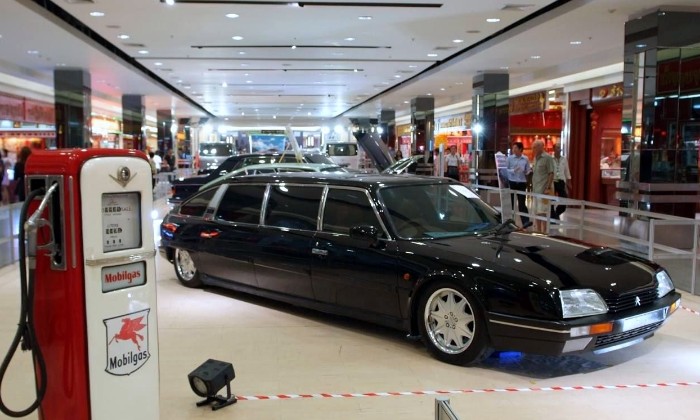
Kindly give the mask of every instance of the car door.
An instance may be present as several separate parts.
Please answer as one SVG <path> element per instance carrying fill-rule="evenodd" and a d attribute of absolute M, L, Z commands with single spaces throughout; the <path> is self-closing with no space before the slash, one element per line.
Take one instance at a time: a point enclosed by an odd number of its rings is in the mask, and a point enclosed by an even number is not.
<path fill-rule="evenodd" d="M 202 248 L 206 251 L 203 258 L 207 274 L 225 280 L 252 286 L 258 286 L 255 275 L 254 261 L 249 249 L 257 247 L 262 239 L 259 231 L 259 227 L 262 204 L 267 186 L 263 184 L 243 184 L 233 183 L 223 187 L 225 191 L 221 195 L 212 218 L 208 226 L 209 230 L 202 232 Z"/>
<path fill-rule="evenodd" d="M 312 299 L 313 295 L 310 277 L 310 258 L 313 238 L 317 227 L 319 210 L 323 186 L 293 185 L 282 183 L 276 183 L 269 186 L 263 224 L 260 228 L 261 239 L 250 251 L 254 260 L 257 282 L 261 288 L 293 296 Z"/>
<path fill-rule="evenodd" d="M 330 187 L 326 195 L 321 228 L 315 238 L 312 251 L 311 276 L 314 293 L 317 300 L 357 310 L 359 315 L 370 312 L 376 315 L 400 317 L 398 290 L 398 277 L 396 261 L 396 246 L 394 241 L 389 241 L 385 229 L 372 205 L 367 192 L 363 189 Z M 349 233 L 352 226 L 374 226 L 380 233 L 376 241 L 351 237 Z"/>

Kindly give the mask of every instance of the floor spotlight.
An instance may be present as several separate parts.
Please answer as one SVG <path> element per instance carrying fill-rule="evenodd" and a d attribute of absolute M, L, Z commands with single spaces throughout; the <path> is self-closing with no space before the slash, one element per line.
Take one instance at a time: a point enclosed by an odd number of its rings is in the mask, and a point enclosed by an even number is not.
<path fill-rule="evenodd" d="M 237 402 L 235 395 L 232 395 L 231 390 L 230 383 L 235 377 L 234 369 L 231 363 L 210 359 L 198 367 L 188 375 L 188 379 L 193 392 L 199 396 L 206 399 L 196 403 L 198 407 L 211 404 L 214 411 Z M 224 397 L 215 394 L 226 385 L 227 395 Z"/>

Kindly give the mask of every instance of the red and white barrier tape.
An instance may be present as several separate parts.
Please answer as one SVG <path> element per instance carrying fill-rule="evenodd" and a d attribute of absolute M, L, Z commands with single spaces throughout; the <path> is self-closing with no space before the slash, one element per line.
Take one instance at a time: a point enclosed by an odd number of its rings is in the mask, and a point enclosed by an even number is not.
<path fill-rule="evenodd" d="M 536 387 L 526 388 L 496 388 L 449 390 L 438 390 L 395 392 L 346 393 L 338 394 L 325 393 L 311 394 L 288 394 L 268 395 L 246 396 L 236 396 L 239 401 L 271 400 L 308 399 L 345 398 L 382 397 L 397 396 L 413 396 L 434 395 L 457 394 L 480 393 L 501 393 L 524 392 L 551 391 L 607 390 L 616 389 L 651 388 L 674 387 L 700 386 L 700 382 L 674 382 L 672 383 L 640 384 L 632 385 L 610 385 L 576 386 Z"/>
<path fill-rule="evenodd" d="M 700 316 L 700 312 L 697 311 L 690 308 L 686 307 L 682 305 L 679 307 L 684 310 L 693 314 L 697 316 Z"/>

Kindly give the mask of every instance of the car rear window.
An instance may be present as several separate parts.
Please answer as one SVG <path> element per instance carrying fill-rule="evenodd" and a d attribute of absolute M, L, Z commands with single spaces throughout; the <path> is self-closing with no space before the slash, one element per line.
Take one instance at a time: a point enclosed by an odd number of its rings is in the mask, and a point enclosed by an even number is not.
<path fill-rule="evenodd" d="M 331 156 L 353 156 L 357 155 L 358 150 L 356 144 L 352 143 L 340 143 L 336 144 L 327 144 L 327 153 Z"/>
<path fill-rule="evenodd" d="M 218 220 L 237 223 L 259 224 L 262 204 L 266 188 L 264 185 L 241 185 L 231 184 L 227 189 L 219 205 L 215 218 Z"/>
<path fill-rule="evenodd" d="M 181 205 L 178 212 L 182 215 L 202 217 L 207 209 L 209 203 L 213 197 L 217 189 L 209 189 L 204 192 L 193 197 Z"/>
<path fill-rule="evenodd" d="M 312 230 L 316 230 L 316 222 L 319 210 L 323 188 L 312 186 L 297 186 L 281 184 L 272 186 L 270 188 L 269 196 L 265 213 L 265 225 L 294 229 Z"/>

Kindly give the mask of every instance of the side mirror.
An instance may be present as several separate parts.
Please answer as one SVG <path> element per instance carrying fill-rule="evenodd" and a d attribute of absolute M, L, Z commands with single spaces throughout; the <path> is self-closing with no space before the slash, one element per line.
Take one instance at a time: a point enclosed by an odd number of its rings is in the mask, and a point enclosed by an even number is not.
<path fill-rule="evenodd" d="M 360 225 L 351 227 L 349 233 L 351 238 L 356 239 L 369 240 L 367 241 L 375 242 L 378 238 L 379 234 L 379 230 L 377 227 L 369 225 Z"/>

